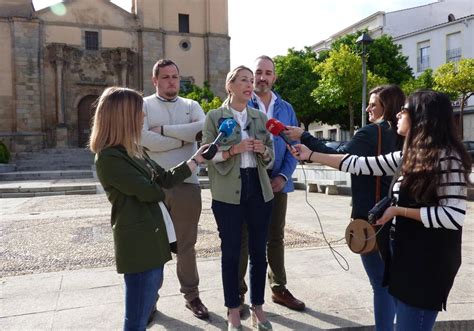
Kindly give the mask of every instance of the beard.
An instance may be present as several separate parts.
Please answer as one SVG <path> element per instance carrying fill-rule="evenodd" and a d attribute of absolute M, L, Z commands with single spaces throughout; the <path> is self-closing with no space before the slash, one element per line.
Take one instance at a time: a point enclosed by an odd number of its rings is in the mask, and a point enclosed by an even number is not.
<path fill-rule="evenodd" d="M 164 96 L 168 99 L 173 99 L 177 97 L 178 93 L 178 91 L 168 91 L 164 93 Z"/>
<path fill-rule="evenodd" d="M 272 86 L 266 82 L 264 82 L 256 85 L 254 89 L 256 93 L 261 93 L 259 94 L 268 93 L 270 91 Z"/>

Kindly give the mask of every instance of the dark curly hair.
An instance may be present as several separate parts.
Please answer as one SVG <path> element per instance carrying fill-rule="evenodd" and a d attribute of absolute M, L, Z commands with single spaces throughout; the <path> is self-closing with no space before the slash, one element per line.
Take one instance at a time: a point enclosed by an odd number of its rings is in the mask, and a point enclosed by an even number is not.
<path fill-rule="evenodd" d="M 403 150 L 403 163 L 402 168 L 403 180 L 401 185 L 407 188 L 416 201 L 431 205 L 439 203 L 437 190 L 440 185 L 442 174 L 440 170 L 440 158 L 444 155 L 455 155 L 460 161 L 462 166 L 461 173 L 468 184 L 471 170 L 471 161 L 455 127 L 452 105 L 447 95 L 430 90 L 419 90 L 408 96 L 406 109 L 410 120 L 410 128 L 405 139 Z M 448 160 L 448 167 L 451 168 L 451 160 Z"/>

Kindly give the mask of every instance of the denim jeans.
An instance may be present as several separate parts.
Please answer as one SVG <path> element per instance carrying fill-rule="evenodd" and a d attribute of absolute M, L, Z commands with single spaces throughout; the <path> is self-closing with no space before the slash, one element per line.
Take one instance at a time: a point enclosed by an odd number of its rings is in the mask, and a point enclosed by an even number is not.
<path fill-rule="evenodd" d="M 429 310 L 412 306 L 405 303 L 395 298 L 396 310 L 396 329 L 406 331 L 430 331 L 433 329 L 436 318 L 438 314 L 438 311 Z M 392 238 L 390 244 L 390 251 L 393 257 L 395 242 Z"/>
<path fill-rule="evenodd" d="M 287 280 L 284 259 L 284 233 L 288 194 L 281 192 L 274 192 L 274 196 L 271 216 L 271 220 L 269 225 L 267 245 L 268 275 L 269 286 L 272 290 L 277 291 L 286 289 Z M 242 231 L 241 251 L 239 272 L 240 284 L 240 294 L 245 295 L 248 290 L 245 280 L 245 276 L 247 272 L 248 256 L 248 233 L 246 225 L 244 223 Z"/>
<path fill-rule="evenodd" d="M 141 331 L 146 329 L 147 322 L 157 300 L 158 296 L 158 290 L 160 289 L 163 282 L 163 267 L 161 267 L 142 272 L 125 274 L 124 273 L 125 287 L 125 312 L 124 331 Z"/>
<path fill-rule="evenodd" d="M 438 314 L 438 311 L 429 310 L 415 307 L 409 305 L 404 303 L 399 300 L 396 300 L 397 309 L 396 310 L 397 318 L 396 329 L 406 331 L 432 331 L 436 318 Z"/>
<path fill-rule="evenodd" d="M 373 291 L 373 298 L 375 321 L 376 331 L 392 331 L 394 328 L 394 320 L 396 307 L 395 300 L 388 292 L 388 287 L 382 287 L 382 284 L 384 272 L 384 263 L 378 252 L 372 252 L 372 253 L 361 255 L 362 262 L 370 281 Z"/>
<path fill-rule="evenodd" d="M 266 246 L 268 229 L 271 213 L 272 201 L 266 202 L 264 201 L 257 170 L 256 168 L 241 169 L 241 180 L 242 184 L 240 204 L 236 205 L 214 200 L 212 202 L 212 208 L 216 221 L 221 241 L 221 264 L 225 306 L 229 308 L 236 308 L 240 306 L 239 291 L 239 269 L 242 226 L 246 222 L 248 232 L 248 244 L 250 260 L 249 266 L 250 286 L 250 297 L 252 305 L 263 305 L 264 297 L 267 264 L 266 257 Z"/>

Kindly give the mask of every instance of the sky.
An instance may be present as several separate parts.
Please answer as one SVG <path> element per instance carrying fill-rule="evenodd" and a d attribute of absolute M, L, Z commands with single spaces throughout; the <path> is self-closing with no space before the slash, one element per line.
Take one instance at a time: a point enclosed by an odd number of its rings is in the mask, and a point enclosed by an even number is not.
<path fill-rule="evenodd" d="M 251 66 L 255 58 L 261 55 L 267 55 L 271 57 L 278 55 L 286 55 L 288 48 L 302 49 L 327 38 L 345 28 L 378 11 L 383 11 L 387 12 L 436 2 L 436 0 L 290 0 L 228 0 L 229 32 L 231 39 L 231 68 L 241 65 Z M 33 0 L 36 10 L 58 2 L 58 0 Z M 131 0 L 111 0 L 128 11 L 131 7 Z"/>

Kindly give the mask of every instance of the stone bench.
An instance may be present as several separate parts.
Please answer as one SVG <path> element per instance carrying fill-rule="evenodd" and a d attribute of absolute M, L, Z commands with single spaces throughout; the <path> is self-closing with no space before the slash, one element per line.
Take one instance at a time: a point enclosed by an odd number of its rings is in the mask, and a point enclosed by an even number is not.
<path fill-rule="evenodd" d="M 339 193 L 338 190 L 338 186 L 343 186 L 347 185 L 347 182 L 343 180 L 321 179 L 311 179 L 307 180 L 307 188 L 308 192 L 319 192 L 319 188 L 321 188 L 321 191 L 328 195 L 336 195 Z"/>

